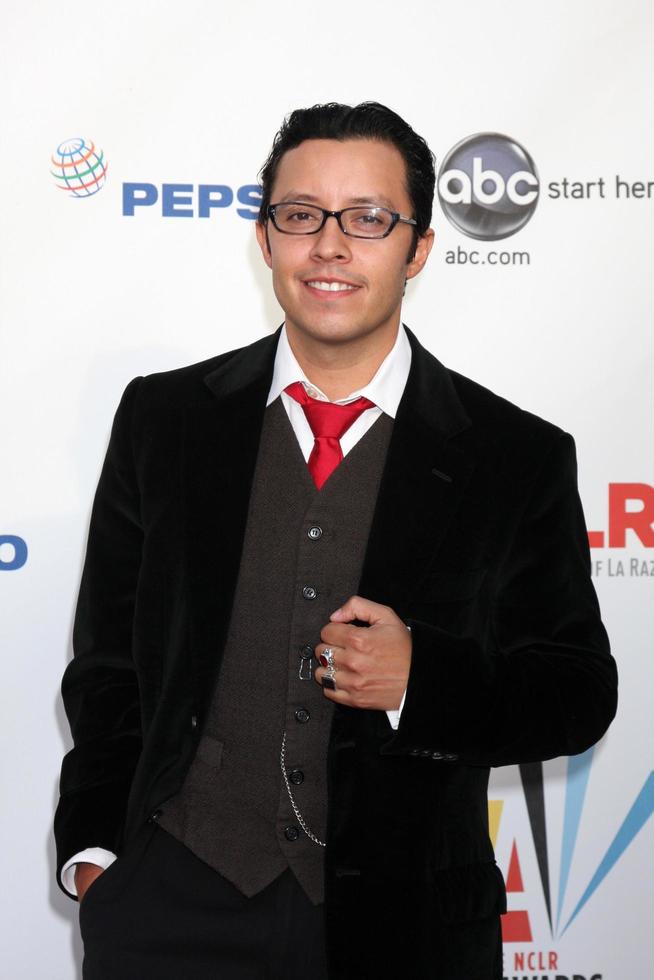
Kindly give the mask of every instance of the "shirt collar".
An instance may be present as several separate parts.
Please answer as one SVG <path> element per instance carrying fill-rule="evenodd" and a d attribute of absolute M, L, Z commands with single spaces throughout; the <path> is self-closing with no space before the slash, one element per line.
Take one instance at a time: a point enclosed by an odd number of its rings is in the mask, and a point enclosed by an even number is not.
<path fill-rule="evenodd" d="M 360 396 L 366 397 L 391 418 L 395 417 L 408 377 L 411 360 L 411 347 L 404 327 L 401 325 L 394 345 L 371 380 L 367 385 L 343 398 L 336 400 L 340 404 L 346 403 Z M 304 384 L 310 394 L 323 400 L 329 399 L 307 378 L 292 352 L 284 324 L 281 331 L 275 358 L 272 382 L 267 401 L 267 406 L 271 404 L 288 385 L 299 380 Z"/>

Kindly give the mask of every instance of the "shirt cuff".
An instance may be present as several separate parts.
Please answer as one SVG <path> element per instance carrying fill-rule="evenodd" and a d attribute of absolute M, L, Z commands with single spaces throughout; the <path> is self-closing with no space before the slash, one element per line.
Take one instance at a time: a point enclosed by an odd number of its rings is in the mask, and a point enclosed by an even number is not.
<path fill-rule="evenodd" d="M 397 730 L 399 726 L 400 717 L 404 706 L 407 690 L 405 689 L 400 705 L 398 709 L 390 710 L 386 711 L 387 716 L 392 729 Z"/>
<path fill-rule="evenodd" d="M 83 850 L 74 855 L 63 867 L 61 873 L 61 881 L 64 888 L 69 895 L 76 897 L 77 892 L 74 880 L 76 864 L 84 862 L 94 864 L 105 870 L 116 860 L 116 855 L 109 851 L 99 847 L 94 847 Z"/>

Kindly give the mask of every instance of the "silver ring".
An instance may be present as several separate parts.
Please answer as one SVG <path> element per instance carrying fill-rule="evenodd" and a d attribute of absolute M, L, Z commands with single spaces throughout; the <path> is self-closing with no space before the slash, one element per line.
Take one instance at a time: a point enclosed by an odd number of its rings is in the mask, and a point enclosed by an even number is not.
<path fill-rule="evenodd" d="M 336 668 L 333 662 L 333 652 L 330 650 L 332 660 L 326 668 L 324 668 L 324 672 L 321 683 L 322 683 L 322 687 L 331 690 L 336 690 L 335 677 Z"/>
<path fill-rule="evenodd" d="M 327 661 L 327 665 L 326 669 L 331 670 L 336 670 L 336 666 L 334 662 L 334 649 L 328 646 L 323 652 L 322 657 Z"/>
<path fill-rule="evenodd" d="M 322 678 L 322 688 L 327 689 L 334 691 L 336 690 L 336 686 L 333 673 L 325 673 Z"/>

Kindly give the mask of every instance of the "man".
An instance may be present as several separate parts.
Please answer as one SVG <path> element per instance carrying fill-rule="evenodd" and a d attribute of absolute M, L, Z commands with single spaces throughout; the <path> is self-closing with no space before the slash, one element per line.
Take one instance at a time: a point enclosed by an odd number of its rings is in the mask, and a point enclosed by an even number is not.
<path fill-rule="evenodd" d="M 262 172 L 263 197 L 256 235 L 286 321 L 274 336 L 196 366 L 132 381 L 121 400 L 95 502 L 74 633 L 75 654 L 62 686 L 76 746 L 64 760 L 56 824 L 61 884 L 79 897 L 87 980 L 321 978 L 407 977 L 413 980 L 498 980 L 502 973 L 499 919 L 505 894 L 488 835 L 486 791 L 490 767 L 582 752 L 604 733 L 616 709 L 616 674 L 590 579 L 586 532 L 576 487 L 573 441 L 567 434 L 441 366 L 400 323 L 405 284 L 423 269 L 432 245 L 433 158 L 425 143 L 397 114 L 372 102 L 353 108 L 333 104 L 296 111 L 284 123 Z"/>

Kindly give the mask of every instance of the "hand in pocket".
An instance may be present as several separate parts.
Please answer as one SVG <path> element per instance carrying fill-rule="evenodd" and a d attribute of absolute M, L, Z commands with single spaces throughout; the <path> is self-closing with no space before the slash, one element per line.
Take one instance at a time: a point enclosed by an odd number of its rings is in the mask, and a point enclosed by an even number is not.
<path fill-rule="evenodd" d="M 76 865 L 74 878 L 79 902 L 82 902 L 87 891 L 94 881 L 103 874 L 104 870 L 101 866 L 83 861 Z"/>

